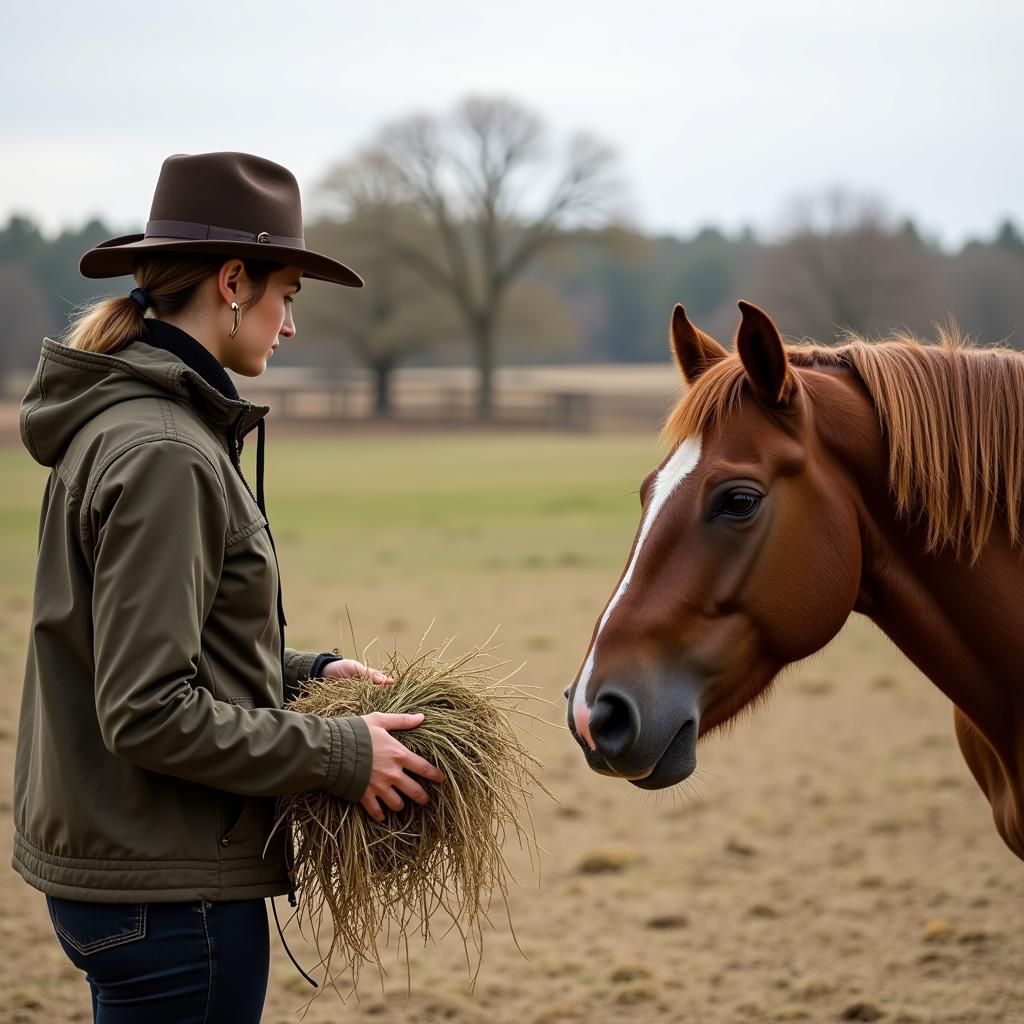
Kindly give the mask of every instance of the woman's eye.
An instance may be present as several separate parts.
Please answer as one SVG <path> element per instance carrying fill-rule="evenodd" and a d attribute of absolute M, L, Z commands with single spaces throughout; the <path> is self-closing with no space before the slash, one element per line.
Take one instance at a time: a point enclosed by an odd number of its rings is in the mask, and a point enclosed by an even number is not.
<path fill-rule="evenodd" d="M 715 513 L 715 517 L 722 516 L 735 519 L 743 519 L 751 517 L 759 506 L 762 499 L 761 495 L 747 491 L 733 491 L 725 495 L 721 501 Z"/>
<path fill-rule="evenodd" d="M 285 296 L 285 302 L 288 303 L 292 303 L 294 302 L 294 298 L 290 296 Z"/>

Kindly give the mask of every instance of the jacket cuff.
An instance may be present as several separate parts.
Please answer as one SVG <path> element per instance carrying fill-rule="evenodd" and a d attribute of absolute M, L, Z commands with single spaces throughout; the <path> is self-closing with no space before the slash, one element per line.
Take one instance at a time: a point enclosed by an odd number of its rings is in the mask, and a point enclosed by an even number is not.
<path fill-rule="evenodd" d="M 362 718 L 357 716 L 327 718 L 331 738 L 329 764 L 322 788 L 331 794 L 352 802 L 360 800 L 368 784 L 372 767 L 372 747 L 368 726 Z"/>

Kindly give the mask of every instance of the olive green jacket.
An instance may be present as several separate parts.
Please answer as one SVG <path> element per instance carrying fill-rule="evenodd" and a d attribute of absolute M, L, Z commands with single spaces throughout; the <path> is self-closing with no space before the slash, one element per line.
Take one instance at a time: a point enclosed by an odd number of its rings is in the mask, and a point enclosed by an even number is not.
<path fill-rule="evenodd" d="M 53 896 L 110 902 L 243 899 L 287 892 L 284 838 L 280 830 L 267 849 L 277 796 L 317 788 L 357 801 L 368 782 L 372 757 L 368 729 L 361 718 L 326 719 L 283 710 L 284 688 L 309 676 L 315 656 L 282 649 L 277 563 L 267 524 L 238 467 L 239 438 L 269 410 L 226 397 L 175 355 L 139 340 L 112 354 L 86 353 L 45 338 L 39 365 L 21 409 L 22 440 L 36 461 L 51 468 L 42 503 L 34 599 L 15 765 L 13 866 L 31 885 Z"/>

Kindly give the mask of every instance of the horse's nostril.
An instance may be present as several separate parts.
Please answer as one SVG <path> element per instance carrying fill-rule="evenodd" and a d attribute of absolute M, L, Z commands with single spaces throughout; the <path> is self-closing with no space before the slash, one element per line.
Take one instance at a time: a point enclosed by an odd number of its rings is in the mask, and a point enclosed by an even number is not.
<path fill-rule="evenodd" d="M 567 686 L 563 691 L 563 695 L 564 699 L 568 700 L 570 694 L 571 686 Z"/>
<path fill-rule="evenodd" d="M 598 696 L 593 707 L 590 722 L 591 734 L 600 752 L 607 758 L 614 760 L 622 758 L 630 752 L 639 738 L 640 730 L 640 719 L 636 708 L 628 698 L 613 692 L 604 692 Z"/>

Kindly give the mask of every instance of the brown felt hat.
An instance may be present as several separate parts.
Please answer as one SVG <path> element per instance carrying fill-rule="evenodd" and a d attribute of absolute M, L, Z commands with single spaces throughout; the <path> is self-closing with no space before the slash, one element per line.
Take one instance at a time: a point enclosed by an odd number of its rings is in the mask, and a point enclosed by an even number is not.
<path fill-rule="evenodd" d="M 346 265 L 305 248 L 299 188 L 295 176 L 282 165 L 254 155 L 236 152 L 217 152 L 192 155 L 175 153 L 163 162 L 144 234 L 123 235 L 103 242 L 81 256 L 80 271 L 87 278 L 102 278 L 133 274 L 138 257 L 156 252 L 220 254 L 226 259 L 249 256 L 300 268 L 305 277 L 360 288 L 364 281 Z"/>

